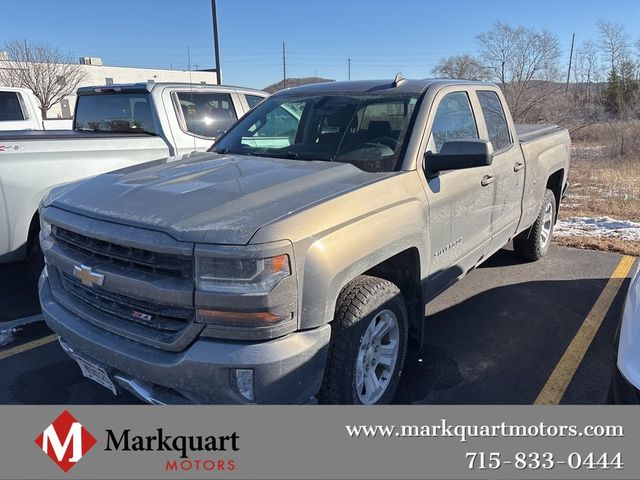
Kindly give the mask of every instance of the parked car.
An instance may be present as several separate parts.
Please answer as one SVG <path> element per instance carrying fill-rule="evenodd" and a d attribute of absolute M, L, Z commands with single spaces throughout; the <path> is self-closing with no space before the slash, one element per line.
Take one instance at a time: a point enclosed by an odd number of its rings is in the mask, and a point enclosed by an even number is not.
<path fill-rule="evenodd" d="M 40 109 L 36 97 L 30 89 L 9 87 L 0 86 L 0 132 L 10 130 L 41 130 L 72 129 L 72 119 L 48 119 L 43 121 Z"/>
<path fill-rule="evenodd" d="M 250 109 L 250 105 L 260 101 L 268 95 L 264 92 L 234 87 L 169 83 L 149 83 L 141 84 L 78 88 L 73 131 L 0 131 L 0 196 L 4 204 L 0 211 L 0 263 L 24 259 L 28 254 L 39 259 L 37 207 L 41 199 L 52 187 L 113 170 L 165 157 L 209 149 L 217 136 Z"/>
<path fill-rule="evenodd" d="M 613 375 L 610 392 L 610 401 L 619 404 L 640 404 L 640 359 L 638 358 L 640 350 L 640 272 L 636 272 L 631 282 L 624 305 L 622 317 L 616 340 L 618 345 L 617 364 Z"/>
<path fill-rule="evenodd" d="M 515 126 L 500 89 L 493 83 L 446 80 L 405 80 L 399 76 L 393 81 L 365 81 L 317 84 L 288 89 L 269 97 L 228 130 L 207 153 L 192 154 L 128 168 L 54 190 L 43 200 L 41 245 L 48 262 L 40 281 L 40 300 L 45 320 L 86 376 L 115 392 L 128 390 L 149 403 L 306 403 L 317 398 L 324 403 L 375 404 L 389 403 L 399 382 L 408 346 L 422 343 L 425 304 L 513 239 L 516 254 L 533 261 L 547 254 L 569 167 L 570 138 L 567 130 L 554 126 Z"/>

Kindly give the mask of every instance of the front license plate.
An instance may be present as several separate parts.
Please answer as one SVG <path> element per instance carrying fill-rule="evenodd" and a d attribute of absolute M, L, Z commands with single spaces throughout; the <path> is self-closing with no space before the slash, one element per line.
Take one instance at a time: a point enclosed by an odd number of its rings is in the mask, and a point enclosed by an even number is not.
<path fill-rule="evenodd" d="M 112 391 L 113 395 L 117 395 L 117 390 L 112 380 L 104 369 L 94 364 L 74 355 L 74 358 L 80 367 L 84 376 L 98 383 Z"/>

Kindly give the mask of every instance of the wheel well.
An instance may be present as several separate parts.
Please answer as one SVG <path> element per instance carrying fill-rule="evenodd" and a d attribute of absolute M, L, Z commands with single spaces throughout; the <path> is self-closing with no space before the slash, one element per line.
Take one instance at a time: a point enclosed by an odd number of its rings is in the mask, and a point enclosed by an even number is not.
<path fill-rule="evenodd" d="M 27 240 L 27 250 L 26 255 L 29 256 L 33 242 L 39 242 L 38 236 L 40 229 L 39 213 L 36 211 L 30 223 Z"/>
<path fill-rule="evenodd" d="M 405 300 L 409 317 L 409 346 L 415 348 L 421 348 L 422 342 L 424 319 L 424 308 L 420 278 L 420 272 L 419 253 L 417 249 L 411 248 L 397 254 L 372 268 L 363 274 L 385 279 L 395 284 L 401 291 Z"/>
<path fill-rule="evenodd" d="M 564 169 L 560 169 L 554 173 L 549 177 L 547 181 L 546 188 L 551 190 L 554 194 L 556 202 L 556 218 L 558 213 L 562 194 L 562 186 L 564 175 Z"/>

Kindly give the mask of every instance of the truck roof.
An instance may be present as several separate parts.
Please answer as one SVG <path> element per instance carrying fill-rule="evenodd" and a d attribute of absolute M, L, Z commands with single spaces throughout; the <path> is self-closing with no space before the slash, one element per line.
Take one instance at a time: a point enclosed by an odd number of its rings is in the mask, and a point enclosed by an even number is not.
<path fill-rule="evenodd" d="M 0 84 L 0 91 L 13 92 L 27 93 L 31 94 L 32 90 L 28 88 L 18 87 L 13 87 L 5 86 Z"/>
<path fill-rule="evenodd" d="M 279 91 L 274 95 L 293 95 L 303 93 L 373 93 L 380 94 L 409 93 L 414 93 L 418 94 L 423 92 L 428 88 L 434 85 L 442 86 L 455 84 L 464 85 L 476 85 L 495 86 L 495 84 L 488 82 L 465 80 L 435 78 L 427 79 L 405 79 L 401 77 L 397 80 L 373 80 L 330 82 L 308 84 L 294 87 Z"/>
<path fill-rule="evenodd" d="M 77 95 L 84 95 L 105 92 L 121 91 L 130 93 L 137 92 L 149 92 L 158 87 L 180 88 L 184 87 L 192 89 L 195 91 L 204 87 L 208 89 L 212 87 L 218 88 L 222 91 L 231 90 L 240 90 L 245 92 L 256 93 L 261 95 L 269 95 L 263 91 L 249 88 L 226 85 L 220 85 L 183 82 L 142 82 L 138 83 L 117 84 L 88 86 L 77 88 Z"/>

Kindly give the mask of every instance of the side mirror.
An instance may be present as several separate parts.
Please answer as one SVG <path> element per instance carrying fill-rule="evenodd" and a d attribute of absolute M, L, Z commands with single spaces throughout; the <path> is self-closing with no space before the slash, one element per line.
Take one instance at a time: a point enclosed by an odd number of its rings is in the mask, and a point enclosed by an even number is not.
<path fill-rule="evenodd" d="M 493 149 L 490 142 L 482 140 L 458 140 L 444 143 L 439 152 L 435 154 L 430 151 L 426 152 L 424 158 L 425 172 L 433 174 L 447 170 L 464 169 L 491 165 L 493 158 Z"/>

